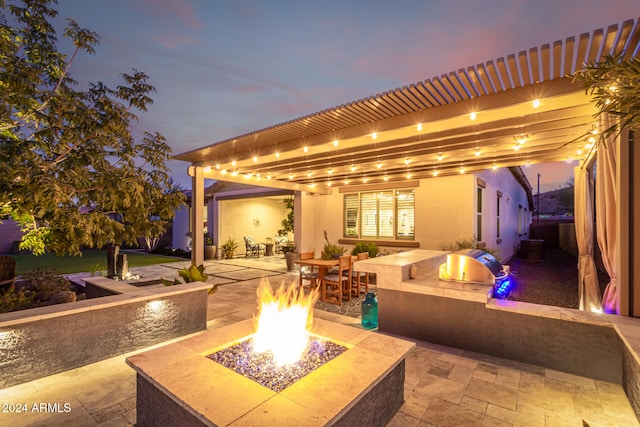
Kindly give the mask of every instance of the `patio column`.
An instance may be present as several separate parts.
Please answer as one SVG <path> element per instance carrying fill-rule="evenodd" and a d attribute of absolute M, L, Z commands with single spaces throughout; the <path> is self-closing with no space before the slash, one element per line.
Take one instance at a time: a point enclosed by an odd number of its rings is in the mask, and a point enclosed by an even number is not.
<path fill-rule="evenodd" d="M 191 229 L 192 246 L 191 259 L 193 264 L 200 265 L 204 263 L 204 228 L 203 223 L 204 217 L 203 213 L 204 205 L 204 170 L 202 167 L 190 166 L 187 173 L 192 177 L 191 208 L 190 217 L 191 215 L 192 231 Z"/>
<path fill-rule="evenodd" d="M 319 258 L 322 248 L 322 244 L 319 248 L 315 246 L 314 231 L 315 233 L 314 212 L 314 203 L 313 196 L 305 192 L 296 191 L 294 197 L 294 240 L 299 253 L 311 252 L 315 252 L 315 256 Z"/>

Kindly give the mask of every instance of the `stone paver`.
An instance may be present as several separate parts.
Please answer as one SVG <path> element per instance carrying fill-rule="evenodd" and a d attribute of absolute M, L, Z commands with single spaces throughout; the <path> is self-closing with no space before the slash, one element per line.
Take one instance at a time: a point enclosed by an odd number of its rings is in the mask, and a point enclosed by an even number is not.
<path fill-rule="evenodd" d="M 405 403 L 387 426 L 393 427 L 430 426 L 640 426 L 621 386 L 489 356 L 424 342 L 416 342 L 417 346 L 406 358 Z M 135 372 L 125 364 L 127 354 L 9 388 L 0 391 L 0 404 L 14 404 L 12 411 L 0 412 L 0 426 L 135 426 L 136 407 Z M 271 283 L 297 281 L 297 273 L 287 273 L 283 264 L 248 258 L 205 263 L 207 273 L 212 275 L 211 283 L 222 283 L 216 293 L 209 297 L 208 328 L 213 329 L 250 318 L 255 314 L 257 305 L 255 291 L 262 277 L 269 275 Z M 315 317 L 359 327 L 359 319 L 315 309 Z M 239 281 L 220 278 L 233 271 L 237 278 L 252 277 L 252 280 Z M 163 267 L 162 272 L 175 271 L 178 264 Z M 144 275 L 151 275 L 153 270 L 145 266 Z M 25 412 L 17 412 L 18 403 Z"/>

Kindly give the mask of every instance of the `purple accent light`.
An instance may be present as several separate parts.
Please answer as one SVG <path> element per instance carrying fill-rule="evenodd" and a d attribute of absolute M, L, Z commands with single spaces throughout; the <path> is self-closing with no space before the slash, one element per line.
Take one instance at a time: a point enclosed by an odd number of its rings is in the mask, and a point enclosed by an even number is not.
<path fill-rule="evenodd" d="M 512 289 L 513 285 L 511 278 L 509 276 L 503 280 L 495 285 L 493 289 L 493 297 L 495 298 L 502 299 L 506 298 Z"/>

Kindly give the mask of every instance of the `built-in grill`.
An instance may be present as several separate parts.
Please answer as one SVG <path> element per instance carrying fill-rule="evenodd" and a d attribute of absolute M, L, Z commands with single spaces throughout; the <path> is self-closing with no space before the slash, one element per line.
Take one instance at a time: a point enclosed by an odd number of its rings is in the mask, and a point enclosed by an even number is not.
<path fill-rule="evenodd" d="M 475 283 L 493 286 L 493 295 L 497 298 L 502 298 L 506 297 L 510 289 L 511 284 L 509 267 L 501 264 L 493 255 L 478 249 L 465 249 L 447 255 L 447 262 L 439 267 L 439 276 L 440 280 L 444 280 L 468 283 Z"/>

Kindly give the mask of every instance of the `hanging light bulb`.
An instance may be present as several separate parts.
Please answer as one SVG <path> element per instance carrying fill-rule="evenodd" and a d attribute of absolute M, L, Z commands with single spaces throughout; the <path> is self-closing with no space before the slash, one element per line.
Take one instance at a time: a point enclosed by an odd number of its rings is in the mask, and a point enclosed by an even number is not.
<path fill-rule="evenodd" d="M 418 131 L 422 131 L 423 127 L 422 123 L 418 123 L 417 128 Z"/>

